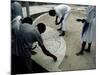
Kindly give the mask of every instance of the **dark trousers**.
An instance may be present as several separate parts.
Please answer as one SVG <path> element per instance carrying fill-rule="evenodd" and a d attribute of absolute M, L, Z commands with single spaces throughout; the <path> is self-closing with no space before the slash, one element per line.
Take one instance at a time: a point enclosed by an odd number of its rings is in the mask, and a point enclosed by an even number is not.
<path fill-rule="evenodd" d="M 17 74 L 23 74 L 28 73 L 32 73 L 32 62 L 31 58 L 27 57 L 24 57 L 12 55 L 11 64 L 11 73 L 12 75 Z"/>

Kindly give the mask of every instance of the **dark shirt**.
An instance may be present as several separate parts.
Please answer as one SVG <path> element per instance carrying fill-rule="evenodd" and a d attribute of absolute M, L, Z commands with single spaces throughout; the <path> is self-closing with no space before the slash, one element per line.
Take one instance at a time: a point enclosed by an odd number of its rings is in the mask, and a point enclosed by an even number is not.
<path fill-rule="evenodd" d="M 36 27 L 32 26 L 34 25 L 30 25 L 27 23 L 23 23 L 25 24 L 21 24 L 19 29 L 17 33 L 14 35 L 16 35 L 15 44 L 15 49 L 13 50 L 12 51 L 13 54 L 17 56 L 23 56 L 30 57 L 31 55 L 31 51 L 33 43 L 37 41 L 39 44 L 43 45 L 42 37 L 41 36 L 39 32 Z"/>

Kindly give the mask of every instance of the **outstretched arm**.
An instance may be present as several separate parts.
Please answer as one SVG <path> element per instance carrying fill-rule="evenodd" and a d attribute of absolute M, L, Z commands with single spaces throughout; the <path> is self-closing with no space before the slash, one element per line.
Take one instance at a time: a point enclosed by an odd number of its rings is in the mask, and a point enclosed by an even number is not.
<path fill-rule="evenodd" d="M 53 58 L 55 62 L 56 60 L 57 62 L 57 57 L 49 52 L 45 47 L 44 45 L 39 44 L 39 45 L 41 48 L 44 54 Z"/>
<path fill-rule="evenodd" d="M 43 43 L 43 41 L 41 36 L 38 32 L 34 32 L 38 34 L 34 34 L 37 41 L 42 50 L 44 54 L 53 58 L 55 62 L 56 60 L 57 62 L 57 57 L 49 52 L 45 47 Z"/>

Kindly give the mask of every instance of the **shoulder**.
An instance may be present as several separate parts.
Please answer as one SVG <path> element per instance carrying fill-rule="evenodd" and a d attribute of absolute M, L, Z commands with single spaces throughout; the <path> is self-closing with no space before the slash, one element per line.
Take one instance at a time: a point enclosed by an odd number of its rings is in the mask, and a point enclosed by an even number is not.
<path fill-rule="evenodd" d="M 33 26 L 27 23 L 24 23 L 20 25 L 20 29 L 22 30 L 25 29 L 23 30 L 30 31 L 35 29 L 32 27 Z"/>

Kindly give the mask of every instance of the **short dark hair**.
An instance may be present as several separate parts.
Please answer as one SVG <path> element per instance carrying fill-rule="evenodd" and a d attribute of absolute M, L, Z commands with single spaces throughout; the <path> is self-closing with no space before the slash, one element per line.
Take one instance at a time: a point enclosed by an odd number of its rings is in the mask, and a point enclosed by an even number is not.
<path fill-rule="evenodd" d="M 31 17 L 27 17 L 23 19 L 22 18 L 22 23 L 27 23 L 32 24 L 32 22 L 33 22 Z"/>
<path fill-rule="evenodd" d="M 56 11 L 52 9 L 53 10 L 49 10 L 49 15 L 51 16 L 55 16 L 56 15 Z"/>
<path fill-rule="evenodd" d="M 43 34 L 46 29 L 46 27 L 44 23 L 38 23 L 37 26 L 38 29 L 41 35 L 42 32 Z"/>

